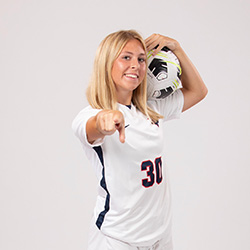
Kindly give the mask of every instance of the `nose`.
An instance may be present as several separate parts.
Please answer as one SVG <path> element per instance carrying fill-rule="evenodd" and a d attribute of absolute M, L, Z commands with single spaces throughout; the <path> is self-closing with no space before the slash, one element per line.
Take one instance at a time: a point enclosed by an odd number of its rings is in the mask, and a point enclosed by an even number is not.
<path fill-rule="evenodd" d="M 133 58 L 135 59 L 131 60 L 131 68 L 133 69 L 137 69 L 139 67 L 139 63 L 137 58 Z"/>

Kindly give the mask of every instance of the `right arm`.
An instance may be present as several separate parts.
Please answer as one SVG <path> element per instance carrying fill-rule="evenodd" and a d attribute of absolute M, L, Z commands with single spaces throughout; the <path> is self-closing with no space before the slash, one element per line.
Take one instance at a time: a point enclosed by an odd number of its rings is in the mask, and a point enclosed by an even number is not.
<path fill-rule="evenodd" d="M 87 138 L 89 143 L 92 144 L 95 140 L 103 138 L 107 135 L 111 135 L 115 133 L 116 130 L 118 130 L 121 143 L 125 143 L 125 130 L 124 126 L 125 126 L 124 118 L 123 114 L 119 111 L 113 110 L 102 110 L 94 116 L 90 118 L 87 122 L 86 126 L 86 130 Z"/>
<path fill-rule="evenodd" d="M 157 49 L 155 49 L 152 55 L 156 55 L 164 46 L 167 46 L 177 57 L 179 59 L 182 70 L 181 80 L 182 84 L 181 90 L 184 96 L 184 104 L 182 112 L 190 108 L 194 105 L 201 101 L 207 94 L 207 88 L 204 83 L 199 73 L 177 41 L 171 38 L 157 34 L 153 34 L 148 38 L 146 40 L 147 49 L 152 50 L 157 45 L 159 45 Z"/>

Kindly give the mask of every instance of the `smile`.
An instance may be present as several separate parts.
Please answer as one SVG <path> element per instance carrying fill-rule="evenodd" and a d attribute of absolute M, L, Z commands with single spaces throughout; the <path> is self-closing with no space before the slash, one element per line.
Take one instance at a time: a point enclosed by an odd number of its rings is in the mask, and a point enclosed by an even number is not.
<path fill-rule="evenodd" d="M 125 74 L 125 76 L 135 79 L 139 78 L 138 77 L 138 75 L 134 74 Z"/>

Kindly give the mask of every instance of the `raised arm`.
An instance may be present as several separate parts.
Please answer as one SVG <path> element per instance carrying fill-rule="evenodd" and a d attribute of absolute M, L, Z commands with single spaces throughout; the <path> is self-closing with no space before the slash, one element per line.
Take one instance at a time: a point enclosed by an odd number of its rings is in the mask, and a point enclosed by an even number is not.
<path fill-rule="evenodd" d="M 176 55 L 179 60 L 182 70 L 181 80 L 183 88 L 181 89 L 183 93 L 184 97 L 184 102 L 183 111 L 187 110 L 202 100 L 206 96 L 208 91 L 199 73 L 180 45 L 177 41 L 171 38 L 157 34 L 153 34 L 145 40 L 148 51 L 154 49 L 158 45 L 159 45 L 152 55 L 156 55 L 165 45 Z"/>

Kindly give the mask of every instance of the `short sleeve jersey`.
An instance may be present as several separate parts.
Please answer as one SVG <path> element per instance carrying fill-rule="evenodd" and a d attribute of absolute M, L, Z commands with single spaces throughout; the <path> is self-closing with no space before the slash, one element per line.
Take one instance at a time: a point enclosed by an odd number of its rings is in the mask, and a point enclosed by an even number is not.
<path fill-rule="evenodd" d="M 165 117 L 154 124 L 133 105 L 129 107 L 124 105 L 118 104 L 118 109 L 123 113 L 125 120 L 125 143 L 119 142 L 119 135 L 117 131 L 112 135 L 96 141 L 92 145 L 88 142 L 86 134 L 86 124 L 89 118 L 96 115 L 100 111 L 89 106 L 83 109 L 76 117 L 73 122 L 72 127 L 76 135 L 80 139 L 86 154 L 93 166 L 99 183 L 97 200 L 94 212 L 94 218 L 97 227 L 106 235 L 133 245 L 141 246 L 153 244 L 169 231 L 171 227 L 171 202 L 168 181 L 163 169 L 167 167 L 163 157 L 164 151 L 163 122 L 179 117 L 183 107 L 183 95 L 181 90 L 177 90 L 174 94 L 162 100 L 148 102 L 148 106 Z"/>

